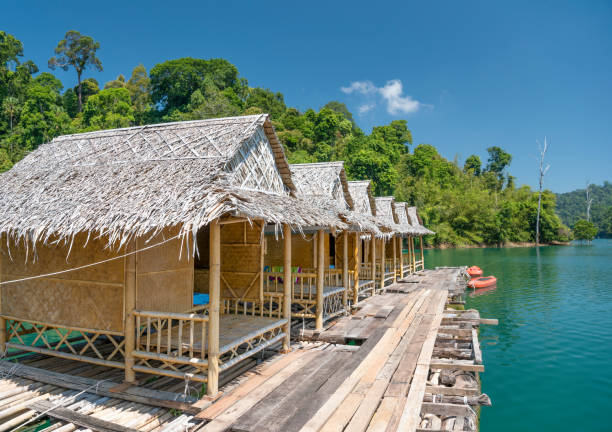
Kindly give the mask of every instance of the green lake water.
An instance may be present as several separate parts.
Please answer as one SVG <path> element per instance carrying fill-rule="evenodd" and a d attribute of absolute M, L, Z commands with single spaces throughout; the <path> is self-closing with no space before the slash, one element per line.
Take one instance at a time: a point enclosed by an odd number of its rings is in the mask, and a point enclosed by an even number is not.
<path fill-rule="evenodd" d="M 479 265 L 486 275 L 495 275 L 498 279 L 497 289 L 467 296 L 466 308 L 477 308 L 483 318 L 499 318 L 499 326 L 481 326 L 480 337 L 486 371 L 481 374 L 482 390 L 491 397 L 493 406 L 481 410 L 481 431 L 612 431 L 612 288 L 612 240 L 596 240 L 590 245 L 579 245 L 532 248 L 427 250 L 425 257 L 426 267 L 466 265 Z"/>

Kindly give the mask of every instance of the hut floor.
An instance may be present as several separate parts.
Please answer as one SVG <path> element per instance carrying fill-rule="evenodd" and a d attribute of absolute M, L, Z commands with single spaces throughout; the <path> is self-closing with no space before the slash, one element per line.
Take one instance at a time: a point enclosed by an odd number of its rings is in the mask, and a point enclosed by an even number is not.
<path fill-rule="evenodd" d="M 119 432 L 132 431 L 241 431 L 444 430 L 475 430 L 476 418 L 470 405 L 484 404 L 489 399 L 479 394 L 479 388 L 457 388 L 438 378 L 440 371 L 457 370 L 474 374 L 483 371 L 481 355 L 477 339 L 477 325 L 483 322 L 476 311 L 456 311 L 445 308 L 451 286 L 456 289 L 458 271 L 425 271 L 418 282 L 393 284 L 397 291 L 365 299 L 355 314 L 340 319 L 319 335 L 317 341 L 293 343 L 291 353 L 271 356 L 258 364 L 252 357 L 221 376 L 221 395 L 213 400 L 205 398 L 196 401 L 199 388 L 183 381 L 164 377 L 153 379 L 149 376 L 138 374 L 141 385 L 129 387 L 121 383 L 123 371 L 35 354 L 22 359 L 19 364 L 0 360 L 0 432 L 12 429 L 30 420 L 33 426 L 46 418 L 46 431 L 98 430 Z M 405 293 L 397 285 L 410 285 L 412 289 Z"/>
<path fill-rule="evenodd" d="M 270 329 L 280 327 L 286 323 L 286 319 L 282 319 L 257 316 L 249 316 L 238 314 L 221 314 L 219 317 L 219 340 L 220 352 L 225 352 L 235 345 L 237 341 L 241 341 L 254 334 L 262 333 Z M 178 326 L 174 326 L 171 330 L 171 346 L 174 351 L 179 347 L 179 331 Z M 185 347 L 189 346 L 190 332 L 189 326 L 186 323 L 181 334 L 182 340 L 182 345 Z M 167 349 L 168 330 L 163 329 L 159 338 L 162 351 Z M 202 323 L 195 323 L 193 332 L 197 335 L 201 333 L 202 329 Z M 202 351 L 201 343 L 195 342 L 193 351 L 198 352 Z M 152 347 L 157 347 L 157 338 L 153 337 L 150 343 Z"/>

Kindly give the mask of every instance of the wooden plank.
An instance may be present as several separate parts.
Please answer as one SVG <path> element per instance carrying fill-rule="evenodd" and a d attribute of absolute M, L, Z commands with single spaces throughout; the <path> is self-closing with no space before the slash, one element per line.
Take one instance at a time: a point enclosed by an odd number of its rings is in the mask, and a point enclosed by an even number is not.
<path fill-rule="evenodd" d="M 437 334 L 442 318 L 443 309 L 447 295 L 447 290 L 441 290 L 438 302 L 439 305 L 425 341 L 423 345 L 419 356 L 410 388 L 403 409 L 402 415 L 399 421 L 398 430 L 413 432 L 418 424 L 420 408 L 425 391 L 426 383 L 429 373 L 431 356 L 433 351 Z"/>
<path fill-rule="evenodd" d="M 480 372 L 484 372 L 484 365 L 472 364 L 467 363 L 449 362 L 444 362 L 438 361 L 442 359 L 433 359 L 430 364 L 431 369 L 453 369 L 467 371 Z"/>
<path fill-rule="evenodd" d="M 452 395 L 459 396 L 476 396 L 480 395 L 480 390 L 471 388 L 450 387 L 442 386 L 426 386 L 425 392 L 432 394 Z"/>
<path fill-rule="evenodd" d="M 201 419 L 211 420 L 220 414 L 233 404 L 244 397 L 253 390 L 260 386 L 272 376 L 277 373 L 307 352 L 308 351 L 294 351 L 281 357 L 250 377 L 247 381 L 238 386 L 235 390 L 230 393 L 223 396 L 211 405 L 196 415 L 195 417 Z"/>
<path fill-rule="evenodd" d="M 472 329 L 472 343 L 474 355 L 474 362 L 477 364 L 482 364 L 482 354 L 479 343 L 478 333 L 476 329 Z"/>
<path fill-rule="evenodd" d="M 272 376 L 266 381 L 254 389 L 245 396 L 239 399 L 202 428 L 198 432 L 219 432 L 227 430 L 235 420 L 250 409 L 257 403 L 280 385 L 295 372 L 304 367 L 311 361 L 315 361 L 316 357 L 320 354 L 320 351 L 310 351 L 288 365 Z"/>
<path fill-rule="evenodd" d="M 429 413 L 434 414 L 440 416 L 462 416 L 464 417 L 472 415 L 476 415 L 475 411 L 471 407 L 467 405 L 448 404 L 438 403 L 430 403 L 424 402 L 422 404 L 420 412 L 425 413 Z"/>
<path fill-rule="evenodd" d="M 396 306 L 390 305 L 386 305 L 379 309 L 375 315 L 373 316 L 376 318 L 387 318 L 391 312 L 395 307 Z"/>
<path fill-rule="evenodd" d="M 42 413 L 50 417 L 70 422 L 76 425 L 98 431 L 103 432 L 136 432 L 136 430 L 126 427 L 104 420 L 91 416 L 85 415 L 69 409 L 61 407 L 56 407 L 53 403 L 46 401 L 37 401 L 29 406 L 29 408 L 37 412 Z"/>

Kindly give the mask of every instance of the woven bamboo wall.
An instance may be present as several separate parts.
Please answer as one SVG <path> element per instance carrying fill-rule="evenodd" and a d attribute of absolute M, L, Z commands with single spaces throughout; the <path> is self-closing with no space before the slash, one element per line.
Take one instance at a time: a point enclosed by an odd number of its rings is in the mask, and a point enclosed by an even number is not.
<path fill-rule="evenodd" d="M 259 221 L 252 224 L 245 222 L 221 225 L 221 298 L 230 298 L 259 299 L 260 293 L 260 278 L 262 254 L 261 230 L 262 226 Z M 194 288 L 196 292 L 209 293 L 208 268 L 208 256 L 209 252 L 208 239 L 208 229 L 198 232 L 198 245 L 200 256 L 196 261 L 196 266 L 194 278 Z"/>
<path fill-rule="evenodd" d="M 292 234 L 292 266 L 311 269 L 315 268 L 314 254 L 315 252 L 313 234 L 306 234 L 305 237 L 300 234 Z M 265 266 L 283 266 L 283 238 L 276 239 L 274 235 L 266 235 L 267 247 L 266 246 Z M 329 254 L 329 238 L 326 233 L 325 238 L 325 266 L 328 267 L 330 263 Z M 336 248 L 336 253 L 338 252 L 338 248 Z"/>
<path fill-rule="evenodd" d="M 103 264 L 54 276 L 31 280 L 2 286 L 2 313 L 9 316 L 40 321 L 51 324 L 104 330 L 123 331 L 123 321 L 124 259 L 118 259 Z M 76 236 L 72 250 L 68 256 L 69 246 L 63 244 L 54 246 L 37 245 L 37 261 L 32 263 L 32 250 L 26 261 L 26 250 L 23 244 L 10 246 L 11 260 L 7 252 L 6 239 L 1 239 L 1 280 L 6 281 L 64 270 L 108 259 L 124 253 L 124 251 L 109 252 L 105 249 L 106 239 L 89 239 L 87 247 L 83 248 L 87 237 L 84 233 Z"/>
<path fill-rule="evenodd" d="M 193 306 L 193 281 L 194 261 L 190 257 L 190 252 L 183 242 L 181 254 L 181 240 L 177 238 L 154 248 L 136 254 L 136 309 L 170 312 L 185 312 Z M 142 238 L 137 240 L 136 245 L 138 250 L 150 245 L 162 242 L 165 239 L 171 238 L 178 233 L 178 229 L 167 228 L 160 234 L 152 239 Z"/>

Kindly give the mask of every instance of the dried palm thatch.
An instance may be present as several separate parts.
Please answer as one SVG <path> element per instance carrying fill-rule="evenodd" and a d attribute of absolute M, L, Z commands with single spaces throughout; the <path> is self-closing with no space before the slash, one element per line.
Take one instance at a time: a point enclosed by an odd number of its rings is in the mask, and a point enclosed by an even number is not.
<path fill-rule="evenodd" d="M 407 212 L 410 222 L 412 226 L 416 232 L 416 235 L 428 235 L 436 233 L 424 227 L 420 218 L 417 212 L 417 207 L 407 207 Z"/>
<path fill-rule="evenodd" d="M 297 191 L 297 196 L 307 198 L 309 202 L 313 202 L 321 209 L 325 209 L 332 214 L 336 215 L 350 226 L 351 230 L 372 232 L 377 236 L 383 235 L 375 221 L 370 215 L 353 211 L 355 204 L 349 190 L 349 186 L 344 168 L 344 161 L 331 162 L 302 164 L 291 164 L 290 168 Z"/>
<path fill-rule="evenodd" d="M 407 209 L 407 204 L 404 202 L 393 202 L 393 210 L 397 221 L 404 231 L 403 230 L 403 234 L 408 235 L 416 235 L 419 233 L 415 229 L 410 223 L 408 218 Z"/>
<path fill-rule="evenodd" d="M 376 216 L 376 207 L 374 198 L 371 191 L 371 180 L 364 180 L 362 181 L 349 181 L 348 184 L 349 192 L 354 201 L 354 211 L 361 213 Z"/>
<path fill-rule="evenodd" d="M 390 196 L 386 196 L 384 197 L 375 197 L 375 203 L 377 211 L 377 220 L 386 225 L 391 229 L 393 233 L 401 235 L 410 234 L 411 229 L 407 226 L 400 225 L 397 216 L 394 211 L 394 197 Z"/>
<path fill-rule="evenodd" d="M 153 125 L 62 136 L 41 146 L 0 177 L 0 232 L 17 241 L 47 242 L 52 238 L 68 241 L 81 232 L 108 237 L 108 247 L 120 247 L 131 238 L 156 234 L 166 227 L 180 227 L 181 236 L 196 231 L 216 218 L 230 214 L 254 219 L 261 218 L 273 223 L 287 223 L 297 227 L 316 225 L 345 228 L 343 223 L 307 202 L 291 196 L 295 191 L 287 161 L 267 114 L 248 116 Z"/>

